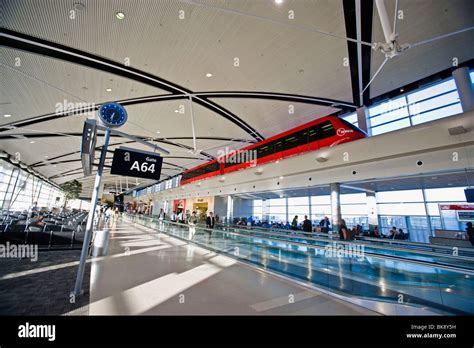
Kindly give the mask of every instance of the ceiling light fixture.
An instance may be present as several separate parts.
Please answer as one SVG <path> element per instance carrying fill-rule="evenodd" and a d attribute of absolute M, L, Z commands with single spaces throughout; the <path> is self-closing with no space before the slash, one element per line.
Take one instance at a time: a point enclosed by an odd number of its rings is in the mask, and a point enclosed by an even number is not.
<path fill-rule="evenodd" d="M 32 140 L 31 142 L 30 140 L 30 144 L 34 144 L 36 142 Z"/>
<path fill-rule="evenodd" d="M 6 119 L 7 118 L 11 117 L 11 114 L 5 114 L 3 115 Z"/>
<path fill-rule="evenodd" d="M 125 14 L 122 12 L 117 12 L 115 15 L 117 19 L 122 20 L 125 18 Z"/>
<path fill-rule="evenodd" d="M 85 9 L 85 5 L 81 3 L 76 3 L 73 5 L 75 10 L 80 11 L 86 10 Z"/>
<path fill-rule="evenodd" d="M 283 3 L 283 0 L 275 0 L 275 3 L 278 4 L 278 5 Z"/>
<path fill-rule="evenodd" d="M 156 131 L 157 134 L 160 134 L 160 131 Z"/>
<path fill-rule="evenodd" d="M 113 90 L 111 88 L 107 88 L 106 90 L 107 92 L 111 92 Z"/>
<path fill-rule="evenodd" d="M 207 77 L 212 77 L 213 75 L 211 73 L 207 73 L 206 76 Z"/>
<path fill-rule="evenodd" d="M 316 158 L 317 161 L 321 163 L 326 162 L 328 159 L 326 157 L 320 156 Z"/>
<path fill-rule="evenodd" d="M 176 110 L 173 111 L 176 113 L 178 113 L 180 111 L 176 109 Z"/>

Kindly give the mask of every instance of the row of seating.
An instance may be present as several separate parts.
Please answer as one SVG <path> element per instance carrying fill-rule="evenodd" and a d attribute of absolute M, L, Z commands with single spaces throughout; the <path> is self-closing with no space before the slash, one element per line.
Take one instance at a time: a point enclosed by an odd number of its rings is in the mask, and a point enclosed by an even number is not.
<path fill-rule="evenodd" d="M 85 225 L 87 221 L 87 213 L 82 211 L 68 212 L 62 212 L 61 214 L 41 213 L 42 216 L 48 216 L 48 219 L 43 219 L 42 224 L 34 223 L 35 219 L 22 218 L 26 215 L 22 212 L 8 212 L 2 211 L 2 222 L 0 225 L 0 244 L 4 244 L 8 242 L 11 244 L 35 244 L 42 248 L 74 248 L 82 246 L 84 237 Z"/>
<path fill-rule="evenodd" d="M 62 230 L 55 231 L 52 229 L 49 231 L 45 231 L 35 232 L 27 230 L 28 231 L 19 231 L 16 229 L 8 229 L 0 232 L 0 244 L 5 244 L 9 241 L 9 244 L 35 244 L 42 248 L 65 247 L 73 248 L 82 246 L 84 238 L 84 231 L 66 230 Z M 18 225 L 14 227 L 21 226 Z"/>

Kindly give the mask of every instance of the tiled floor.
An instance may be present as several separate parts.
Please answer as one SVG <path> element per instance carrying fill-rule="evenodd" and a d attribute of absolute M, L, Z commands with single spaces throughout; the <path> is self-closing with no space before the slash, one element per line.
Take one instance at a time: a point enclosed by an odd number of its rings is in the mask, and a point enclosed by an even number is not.
<path fill-rule="evenodd" d="M 119 222 L 110 230 L 108 255 L 92 261 L 91 274 L 89 314 L 96 315 L 263 315 L 373 315 L 377 313 L 303 287 L 237 262 L 229 258 L 154 231 L 142 226 Z"/>

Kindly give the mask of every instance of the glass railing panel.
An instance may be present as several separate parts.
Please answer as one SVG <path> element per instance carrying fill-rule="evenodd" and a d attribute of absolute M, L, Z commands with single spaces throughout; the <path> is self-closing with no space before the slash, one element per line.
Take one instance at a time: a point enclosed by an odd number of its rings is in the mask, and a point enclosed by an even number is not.
<path fill-rule="evenodd" d="M 457 314 L 466 313 L 474 314 L 473 302 L 474 294 L 474 273 L 468 270 L 464 271 L 458 269 L 435 265 L 424 260 L 400 260 L 387 255 L 379 255 L 380 251 L 357 242 L 348 243 L 330 242 L 309 240 L 296 235 L 276 236 L 260 233 L 246 233 L 236 228 L 226 228 L 211 230 L 204 228 L 166 222 L 158 222 L 154 219 L 137 217 L 129 220 L 146 225 L 170 235 L 195 243 L 204 247 L 254 264 L 264 268 L 329 289 L 342 294 L 374 300 L 428 307 Z M 374 254 L 367 254 L 367 250 L 373 250 Z M 412 257 L 408 252 L 404 257 Z M 396 252 L 391 256 L 397 256 Z"/>

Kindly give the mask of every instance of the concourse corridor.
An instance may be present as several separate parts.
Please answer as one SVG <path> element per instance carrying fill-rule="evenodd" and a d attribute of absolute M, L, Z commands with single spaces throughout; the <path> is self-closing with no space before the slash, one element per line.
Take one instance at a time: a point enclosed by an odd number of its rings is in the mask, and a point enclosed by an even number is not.
<path fill-rule="evenodd" d="M 237 262 L 229 258 L 154 231 L 144 226 L 119 221 L 110 228 L 108 255 L 92 261 L 91 276 L 91 289 L 89 314 L 96 315 L 261 315 L 373 315 L 377 313 L 289 282 Z"/>

